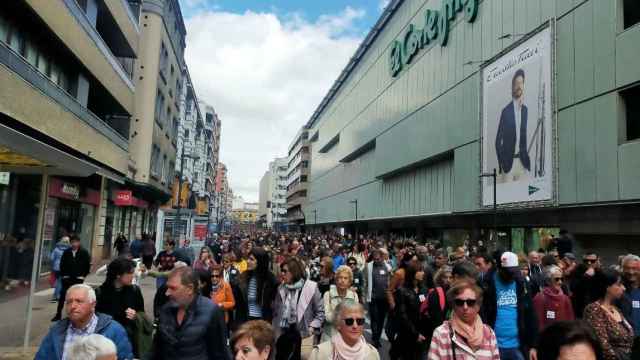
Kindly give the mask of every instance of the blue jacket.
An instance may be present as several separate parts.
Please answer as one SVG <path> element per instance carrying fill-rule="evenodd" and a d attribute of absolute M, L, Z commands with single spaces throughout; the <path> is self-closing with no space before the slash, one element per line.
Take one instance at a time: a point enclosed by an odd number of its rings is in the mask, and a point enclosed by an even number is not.
<path fill-rule="evenodd" d="M 62 256 L 65 250 L 69 248 L 70 246 L 69 244 L 61 243 L 63 242 L 58 242 L 55 246 L 50 255 L 50 259 L 52 264 L 52 269 L 56 272 L 60 270 L 60 264 Z"/>
<path fill-rule="evenodd" d="M 515 114 L 515 108 L 512 101 L 504 107 L 501 113 L 495 141 L 495 146 L 499 169 L 499 173 L 508 173 L 512 170 L 514 155 L 519 153 L 519 158 L 524 168 L 530 171 L 530 158 L 527 151 L 527 132 L 528 110 L 527 106 L 522 104 L 520 118 L 521 122 L 520 129 L 516 129 Z M 519 144 L 516 144 L 516 132 L 519 131 Z"/>
<path fill-rule="evenodd" d="M 133 359 L 132 347 L 130 343 L 125 329 L 108 315 L 97 313 L 98 321 L 95 332 L 108 338 L 113 341 L 116 346 L 119 360 L 126 360 Z M 71 322 L 66 318 L 55 323 L 50 329 L 47 335 L 43 340 L 34 360 L 62 360 L 64 343 L 68 327 Z"/>

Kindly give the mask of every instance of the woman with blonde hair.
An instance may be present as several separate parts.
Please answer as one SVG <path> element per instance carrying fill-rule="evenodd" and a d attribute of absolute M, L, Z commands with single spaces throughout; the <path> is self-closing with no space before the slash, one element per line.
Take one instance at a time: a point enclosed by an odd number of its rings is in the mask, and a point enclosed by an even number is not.
<path fill-rule="evenodd" d="M 270 359 L 275 340 L 274 332 L 271 326 L 268 322 L 261 320 L 253 320 L 245 323 L 238 328 L 234 333 L 230 341 L 232 351 L 235 359 L 242 360 L 266 360 Z"/>
<path fill-rule="evenodd" d="M 342 265 L 336 270 L 334 278 L 334 285 L 330 285 L 330 289 L 324 294 L 323 299 L 325 314 L 325 321 L 323 329 L 323 338 L 328 339 L 335 334 L 336 329 L 333 323 L 333 313 L 336 307 L 343 301 L 349 299 L 359 303 L 358 295 L 351 288 L 353 281 L 353 274 L 351 268 L 345 265 Z"/>

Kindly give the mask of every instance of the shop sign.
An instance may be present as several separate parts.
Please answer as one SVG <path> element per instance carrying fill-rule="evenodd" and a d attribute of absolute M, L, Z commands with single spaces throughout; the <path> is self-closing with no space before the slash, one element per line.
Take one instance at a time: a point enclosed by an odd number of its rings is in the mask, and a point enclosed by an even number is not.
<path fill-rule="evenodd" d="M 121 190 L 117 190 L 115 191 L 114 192 L 114 204 L 117 206 L 129 206 L 133 205 L 133 200 L 132 191 Z"/>
<path fill-rule="evenodd" d="M 0 185 L 9 185 L 10 181 L 10 173 L 8 172 L 0 172 Z"/>
<path fill-rule="evenodd" d="M 79 185 L 75 184 L 67 183 L 63 183 L 61 189 L 61 193 L 66 195 L 74 199 L 80 199 L 80 189 Z"/>
<path fill-rule="evenodd" d="M 207 232 L 207 228 L 206 224 L 196 224 L 194 227 L 194 238 L 199 239 L 197 240 L 202 240 L 206 239 Z"/>
<path fill-rule="evenodd" d="M 465 20 L 470 23 L 474 22 L 477 16 L 479 4 L 479 0 L 443 0 L 441 10 L 427 9 L 424 14 L 424 27 L 421 29 L 417 28 L 414 24 L 410 24 L 400 39 L 393 41 L 389 54 L 389 67 L 391 76 L 396 77 L 402 70 L 404 66 L 408 65 L 420 50 L 436 44 L 443 46 L 447 45 L 450 23 L 454 21 L 458 13 L 463 12 Z"/>

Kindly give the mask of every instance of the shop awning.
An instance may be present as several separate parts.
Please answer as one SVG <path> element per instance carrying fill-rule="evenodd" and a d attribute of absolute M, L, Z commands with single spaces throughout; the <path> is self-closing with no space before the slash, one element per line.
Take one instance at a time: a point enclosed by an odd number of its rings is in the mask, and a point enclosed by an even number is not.
<path fill-rule="evenodd" d="M 0 171 L 5 171 L 24 174 L 29 173 L 35 174 L 42 173 L 46 170 L 49 175 L 70 176 L 87 177 L 94 174 L 98 174 L 119 183 L 124 183 L 124 177 L 114 172 L 60 150 L 39 140 L 0 123 Z"/>

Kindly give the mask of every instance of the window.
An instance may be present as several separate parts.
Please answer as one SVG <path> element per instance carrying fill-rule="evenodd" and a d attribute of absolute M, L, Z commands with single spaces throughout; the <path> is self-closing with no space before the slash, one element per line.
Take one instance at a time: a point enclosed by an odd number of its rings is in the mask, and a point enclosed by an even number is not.
<path fill-rule="evenodd" d="M 190 133 L 189 129 L 185 129 L 184 134 L 185 139 L 188 139 L 190 134 Z"/>
<path fill-rule="evenodd" d="M 300 178 L 300 182 L 307 182 L 307 176 L 305 175 L 301 175 Z"/>
<path fill-rule="evenodd" d="M 154 116 L 155 120 L 162 129 L 163 126 L 163 121 L 164 97 L 162 93 L 158 90 L 157 92 L 156 99 Z"/>
<path fill-rule="evenodd" d="M 623 0 L 624 24 L 624 29 L 628 28 L 640 22 L 640 1 L 636 0 Z"/>
<path fill-rule="evenodd" d="M 167 183 L 168 186 L 170 186 L 172 185 L 174 180 L 174 176 L 170 175 L 175 171 L 175 162 L 171 161 L 170 160 L 169 165 L 170 172 L 169 177 Z"/>
<path fill-rule="evenodd" d="M 174 140 L 177 136 L 178 132 L 178 127 L 179 123 L 176 117 L 173 118 L 172 135 L 172 136 Z"/>
<path fill-rule="evenodd" d="M 621 94 L 625 111 L 624 115 L 625 117 L 625 140 L 628 141 L 636 140 L 640 139 L 640 102 L 637 101 L 640 97 L 640 85 L 639 85 L 623 91 Z"/>
<path fill-rule="evenodd" d="M 164 44 L 165 43 L 161 43 L 160 57 L 159 64 L 159 69 L 160 73 L 164 76 L 166 72 L 166 69 L 168 65 L 168 52 Z M 165 82 L 166 83 L 166 79 L 163 79 Z"/>
<path fill-rule="evenodd" d="M 304 160 L 300 163 L 302 164 L 302 168 L 308 168 L 308 161 L 306 160 Z"/>
<path fill-rule="evenodd" d="M 158 176 L 160 168 L 160 150 L 158 146 L 154 144 L 152 147 L 151 159 L 150 163 L 151 167 L 150 171 L 152 176 Z"/>
<path fill-rule="evenodd" d="M 0 42 L 6 42 L 9 28 L 9 24 L 4 17 L 0 16 Z"/>
<path fill-rule="evenodd" d="M 38 53 L 37 47 L 33 40 L 29 39 L 26 42 L 24 52 L 24 56 L 31 65 L 35 67 L 37 65 Z"/>

